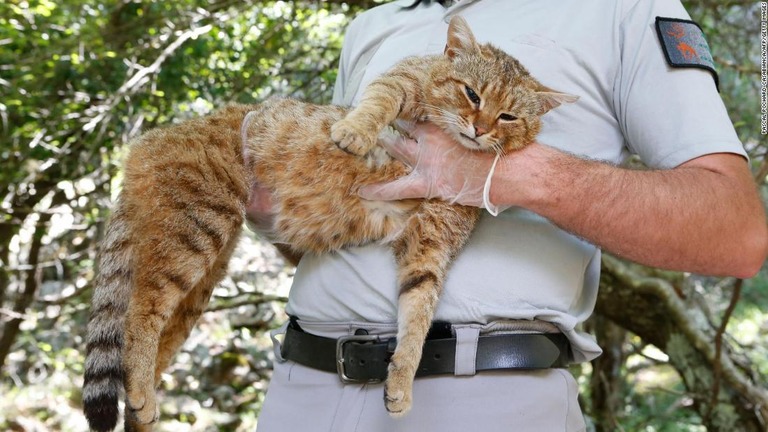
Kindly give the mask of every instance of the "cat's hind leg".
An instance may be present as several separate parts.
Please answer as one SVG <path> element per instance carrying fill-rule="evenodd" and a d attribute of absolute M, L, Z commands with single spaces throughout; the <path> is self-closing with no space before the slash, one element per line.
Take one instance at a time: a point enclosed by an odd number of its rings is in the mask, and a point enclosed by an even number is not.
<path fill-rule="evenodd" d="M 173 357 L 189 335 L 192 329 L 208 305 L 212 292 L 217 283 L 222 280 L 226 273 L 229 260 L 236 245 L 239 237 L 235 236 L 224 249 L 219 256 L 213 267 L 183 299 L 173 313 L 163 328 L 158 346 L 154 378 L 154 388 L 157 389 L 161 383 L 161 374 L 169 365 Z M 152 431 L 152 425 L 139 423 L 137 418 L 131 415 L 125 415 L 125 431 L 130 432 L 148 432 Z"/>
<path fill-rule="evenodd" d="M 159 257 L 160 263 L 153 265 L 140 257 L 147 256 L 149 250 L 139 256 L 135 277 L 135 283 L 125 324 L 125 343 L 123 353 L 123 363 L 125 371 L 126 405 L 126 418 L 133 416 L 135 421 L 141 424 L 152 424 L 158 419 L 159 413 L 156 406 L 154 378 L 160 336 L 172 314 L 184 297 L 202 276 L 201 271 L 206 267 L 200 256 L 172 257 L 167 253 L 161 253 Z M 177 268 L 172 264 L 181 260 L 193 261 L 199 268 L 192 273 L 186 273 L 184 268 Z"/>
<path fill-rule="evenodd" d="M 135 233 L 140 242 L 135 248 L 136 254 L 134 264 L 134 285 L 125 324 L 125 343 L 123 353 L 127 408 L 126 417 L 132 415 L 138 424 L 149 424 L 155 422 L 159 415 L 156 402 L 155 387 L 159 353 L 163 356 L 163 362 L 167 362 L 165 349 L 159 350 L 161 336 L 169 324 L 173 324 L 172 318 L 180 307 L 189 296 L 191 304 L 200 303 L 198 298 L 190 296 L 202 281 L 216 279 L 212 274 L 222 271 L 216 265 L 223 251 L 239 234 L 243 218 L 242 204 L 216 202 L 212 201 L 207 205 L 203 203 L 178 209 L 160 209 L 145 217 Z"/>
<path fill-rule="evenodd" d="M 159 344 L 155 376 L 155 386 L 159 385 L 162 372 L 167 368 L 175 354 L 187 338 L 199 318 L 203 313 L 209 302 L 214 288 L 225 276 L 232 253 L 238 241 L 236 236 L 219 256 L 212 269 L 183 300 L 176 309 L 163 330 Z"/>
<path fill-rule="evenodd" d="M 399 299 L 397 345 L 388 367 L 388 374 L 385 386 L 385 403 L 387 411 L 394 417 L 402 416 L 411 409 L 413 381 L 422 355 L 424 341 L 431 326 L 448 268 L 471 234 L 480 212 L 477 208 L 454 206 L 438 201 L 427 201 L 410 217 L 406 229 L 392 244 L 398 266 Z"/>

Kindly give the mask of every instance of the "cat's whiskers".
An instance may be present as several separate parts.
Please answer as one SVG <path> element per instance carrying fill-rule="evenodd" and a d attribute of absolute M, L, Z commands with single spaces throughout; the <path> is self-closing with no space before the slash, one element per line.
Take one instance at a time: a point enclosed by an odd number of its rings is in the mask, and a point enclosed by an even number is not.
<path fill-rule="evenodd" d="M 446 109 L 442 107 L 422 102 L 417 105 L 433 110 L 440 116 L 436 118 L 455 119 L 453 120 L 459 119 L 463 119 L 461 116 Z M 435 120 L 431 118 L 430 120 Z"/>
<path fill-rule="evenodd" d="M 446 125 L 453 125 L 457 126 L 462 127 L 463 125 L 455 120 L 456 119 L 452 119 L 437 117 L 439 118 L 431 118 L 430 121 L 431 122 L 435 124 Z"/>
<path fill-rule="evenodd" d="M 432 104 L 425 102 L 419 101 L 421 102 L 417 102 L 418 106 L 420 106 L 433 109 L 441 113 L 448 113 L 454 115 L 456 115 L 449 111 L 445 108 Z"/>
<path fill-rule="evenodd" d="M 493 152 L 499 157 L 503 157 L 506 153 L 505 150 L 501 144 L 498 140 L 496 140 L 491 143 L 489 150 Z"/>

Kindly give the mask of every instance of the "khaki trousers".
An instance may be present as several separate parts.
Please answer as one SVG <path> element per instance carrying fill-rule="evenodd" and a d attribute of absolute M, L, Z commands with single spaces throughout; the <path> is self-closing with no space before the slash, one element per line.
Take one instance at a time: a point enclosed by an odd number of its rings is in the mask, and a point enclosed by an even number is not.
<path fill-rule="evenodd" d="M 272 378 L 258 422 L 257 432 L 483 432 L 504 431 L 527 432 L 574 432 L 587 430 L 578 401 L 578 386 L 572 375 L 565 369 L 553 369 L 530 371 L 488 371 L 469 376 L 436 376 L 417 378 L 414 384 L 413 409 L 402 418 L 392 419 L 385 409 L 383 399 L 383 384 L 342 384 L 336 374 L 316 370 L 288 361 L 276 361 Z"/>

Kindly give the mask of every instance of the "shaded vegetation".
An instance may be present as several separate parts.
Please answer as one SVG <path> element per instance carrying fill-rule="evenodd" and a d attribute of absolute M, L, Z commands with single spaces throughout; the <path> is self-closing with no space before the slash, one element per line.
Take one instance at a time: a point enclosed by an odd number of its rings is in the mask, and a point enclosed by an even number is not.
<path fill-rule="evenodd" d="M 93 274 L 95 248 L 121 177 L 117 168 L 126 143 L 145 129 L 205 113 L 229 101 L 254 101 L 275 93 L 328 103 L 345 26 L 358 12 L 378 2 L 185 0 L 165 1 L 13 0 L 0 4 L 0 344 L 0 430 L 87 430 L 79 408 L 85 327 Z M 596 317 L 587 324 L 607 353 L 595 362 L 573 368 L 582 386 L 582 405 L 594 430 L 702 431 L 767 430 L 768 279 L 765 273 L 744 283 L 737 299 L 734 281 L 655 271 L 606 257 Z M 216 291 L 210 308 L 164 378 L 161 430 L 253 430 L 269 377 L 272 358 L 267 330 L 279 324 L 292 272 L 268 245 L 249 235 L 241 244 L 229 276 Z M 719 67 L 722 94 L 738 132 L 750 154 L 753 171 L 763 190 L 768 172 L 765 137 L 759 135 L 759 3 L 709 0 L 685 4 L 704 29 Z M 732 302 L 735 307 L 728 320 L 722 319 Z"/>

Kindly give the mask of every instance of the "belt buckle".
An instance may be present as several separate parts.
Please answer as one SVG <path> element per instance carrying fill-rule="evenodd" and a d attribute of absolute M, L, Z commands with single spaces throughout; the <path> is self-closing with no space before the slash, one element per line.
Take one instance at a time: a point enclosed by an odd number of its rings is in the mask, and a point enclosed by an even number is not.
<path fill-rule="evenodd" d="M 346 335 L 338 338 L 336 344 L 336 360 L 337 372 L 340 379 L 344 384 L 355 383 L 378 383 L 382 381 L 381 379 L 371 378 L 373 379 L 358 379 L 352 378 L 346 375 L 345 364 L 343 354 L 343 348 L 346 343 L 351 342 L 372 342 L 380 340 L 378 335 Z"/>

